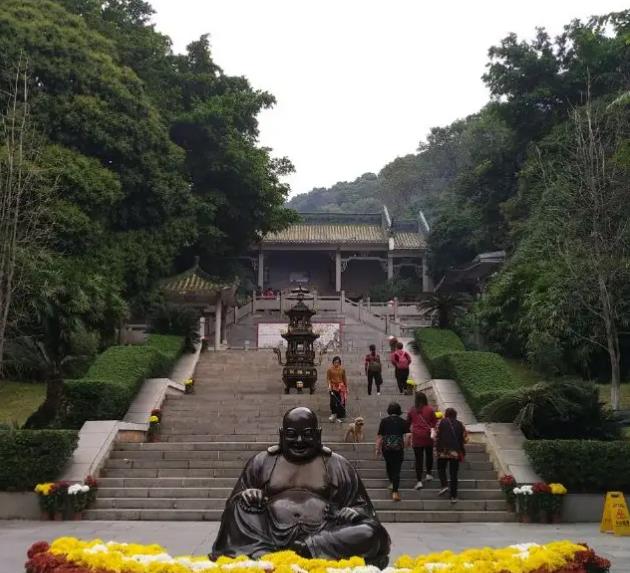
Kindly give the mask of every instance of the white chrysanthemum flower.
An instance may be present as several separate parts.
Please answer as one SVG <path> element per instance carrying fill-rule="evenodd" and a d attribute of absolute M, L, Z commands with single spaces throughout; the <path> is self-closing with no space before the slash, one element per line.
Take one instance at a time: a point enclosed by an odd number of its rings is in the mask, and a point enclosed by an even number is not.
<path fill-rule="evenodd" d="M 98 544 L 91 547 L 85 549 L 86 554 L 87 553 L 105 553 L 109 551 L 109 549 L 106 545 L 102 544 Z"/>

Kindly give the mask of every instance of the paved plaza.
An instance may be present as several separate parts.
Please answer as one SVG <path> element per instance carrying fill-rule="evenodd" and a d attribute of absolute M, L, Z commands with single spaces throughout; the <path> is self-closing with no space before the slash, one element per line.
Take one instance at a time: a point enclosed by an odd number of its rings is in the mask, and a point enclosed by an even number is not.
<path fill-rule="evenodd" d="M 612 573 L 630 573 L 630 538 L 617 537 L 599 533 L 598 524 L 528 525 L 506 523 L 472 523 L 468 524 L 446 523 L 428 524 L 385 524 L 393 541 L 392 554 L 394 558 L 402 554 L 418 554 L 449 549 L 456 551 L 470 547 L 489 546 L 501 546 L 524 542 L 546 542 L 565 539 L 587 543 L 613 562 Z M 27 548 L 36 540 L 49 540 L 68 535 L 82 538 L 162 544 L 171 554 L 204 554 L 208 552 L 218 529 L 219 523 L 187 522 L 92 521 L 70 522 L 0 521 L 0 573 L 22 573 Z"/>

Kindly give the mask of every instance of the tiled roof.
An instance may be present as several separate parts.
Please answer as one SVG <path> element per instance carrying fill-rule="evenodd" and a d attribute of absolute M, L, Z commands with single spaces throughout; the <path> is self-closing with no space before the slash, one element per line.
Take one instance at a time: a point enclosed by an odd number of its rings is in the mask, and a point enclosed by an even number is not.
<path fill-rule="evenodd" d="M 185 272 L 173 277 L 165 279 L 162 283 L 162 289 L 167 292 L 177 295 L 198 294 L 215 294 L 226 288 L 232 286 L 215 280 L 196 265 L 194 267 Z"/>
<path fill-rule="evenodd" d="M 426 247 L 426 243 L 424 238 L 421 234 L 412 232 L 398 232 L 394 234 L 395 244 L 395 249 L 422 249 Z"/>
<path fill-rule="evenodd" d="M 359 243 L 363 244 L 370 243 L 382 245 L 387 243 L 388 239 L 380 225 L 362 224 L 311 224 L 297 223 L 282 231 L 268 235 L 263 239 L 263 243 L 321 244 L 334 243 Z"/>

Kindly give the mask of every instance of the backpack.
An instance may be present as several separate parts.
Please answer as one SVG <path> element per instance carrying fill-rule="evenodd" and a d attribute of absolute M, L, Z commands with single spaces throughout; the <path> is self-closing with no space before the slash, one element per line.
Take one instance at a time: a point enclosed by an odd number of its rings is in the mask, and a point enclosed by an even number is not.
<path fill-rule="evenodd" d="M 409 355 L 405 350 L 400 352 L 396 352 L 394 357 L 396 365 L 399 369 L 405 369 L 409 368 L 410 363 L 411 359 Z"/>
<path fill-rule="evenodd" d="M 368 363 L 368 373 L 375 374 L 380 374 L 382 370 L 382 366 L 380 361 L 380 357 L 377 355 L 375 355 L 372 360 L 371 359 Z"/>

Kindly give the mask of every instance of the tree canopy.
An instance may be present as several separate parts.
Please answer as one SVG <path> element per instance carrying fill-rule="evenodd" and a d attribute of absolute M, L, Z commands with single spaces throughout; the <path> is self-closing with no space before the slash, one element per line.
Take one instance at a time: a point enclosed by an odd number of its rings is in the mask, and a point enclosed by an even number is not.
<path fill-rule="evenodd" d="M 156 31 L 151 23 L 152 8 L 142 0 L 4 0 L 0 5 L 0 80 L 6 93 L 17 60 L 28 61 L 30 107 L 34 124 L 41 136 L 40 168 L 55 191 L 49 213 L 55 227 L 47 247 L 47 265 L 31 265 L 21 302 L 15 307 L 38 306 L 38 291 L 53 299 L 69 287 L 68 281 L 77 281 L 76 288 L 90 290 L 94 284 L 106 296 L 128 301 L 133 308 L 144 308 L 158 279 L 190 265 L 194 255 L 201 255 L 203 265 L 217 273 L 229 271 L 224 261 L 232 259 L 264 233 L 283 228 L 295 215 L 283 205 L 289 190 L 280 177 L 293 169 L 289 159 L 273 157 L 271 150 L 258 145 L 258 113 L 276 102 L 271 94 L 253 88 L 245 77 L 226 76 L 213 59 L 207 35 L 190 43 L 183 55 L 172 52 L 170 39 Z M 12 320 L 16 333 L 41 331 L 29 313 L 29 320 Z M 79 317 L 92 328 L 102 327 L 103 317 Z M 125 305 L 114 305 L 119 311 L 118 319 Z"/>

